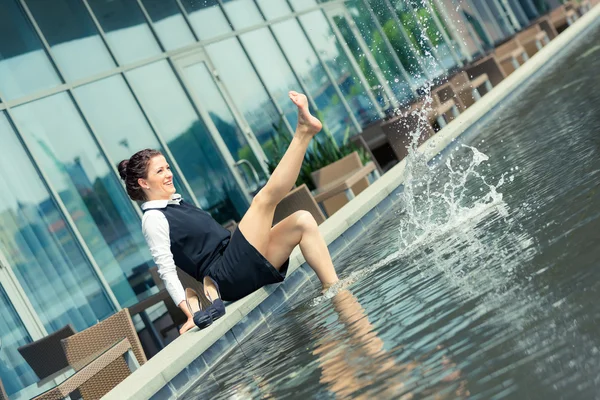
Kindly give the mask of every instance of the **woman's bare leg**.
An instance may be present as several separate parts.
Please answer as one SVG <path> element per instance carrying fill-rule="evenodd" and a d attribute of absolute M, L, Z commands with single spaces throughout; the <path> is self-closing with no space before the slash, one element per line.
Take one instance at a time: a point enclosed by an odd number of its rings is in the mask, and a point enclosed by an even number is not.
<path fill-rule="evenodd" d="M 269 262 L 278 268 L 288 259 L 293 249 L 298 245 L 308 264 L 315 272 L 325 288 L 339 281 L 335 270 L 325 241 L 313 216 L 308 211 L 298 211 L 280 222 L 270 230 L 270 240 L 267 251 L 265 256 Z"/>
<path fill-rule="evenodd" d="M 293 187 L 298 176 L 307 148 L 313 136 L 321 130 L 322 125 L 318 119 L 309 114 L 307 96 L 291 91 L 289 95 L 291 100 L 298 106 L 298 124 L 293 138 L 282 159 L 266 184 L 254 198 L 250 207 L 239 224 L 239 228 L 244 236 L 262 255 L 266 256 L 270 239 L 270 233 L 275 209 L 277 205 Z"/>

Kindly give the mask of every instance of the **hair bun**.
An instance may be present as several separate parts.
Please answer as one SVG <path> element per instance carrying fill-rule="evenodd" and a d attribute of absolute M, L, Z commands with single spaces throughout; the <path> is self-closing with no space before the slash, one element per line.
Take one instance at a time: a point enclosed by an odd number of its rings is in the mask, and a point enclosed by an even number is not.
<path fill-rule="evenodd" d="M 126 160 L 121 161 L 118 166 L 119 176 L 120 174 L 121 179 L 125 181 L 127 177 L 127 167 L 129 163 L 129 160 L 126 159 Z"/>

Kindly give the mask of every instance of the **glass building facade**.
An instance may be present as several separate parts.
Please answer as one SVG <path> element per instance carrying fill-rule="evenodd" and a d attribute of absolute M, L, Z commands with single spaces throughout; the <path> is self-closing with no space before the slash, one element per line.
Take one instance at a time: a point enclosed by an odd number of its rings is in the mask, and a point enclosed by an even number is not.
<path fill-rule="evenodd" d="M 222 223 L 242 218 L 254 192 L 269 176 L 269 161 L 274 153 L 274 137 L 291 134 L 296 122 L 296 112 L 286 93 L 292 89 L 307 93 L 312 111 L 317 113 L 338 143 L 384 117 L 391 108 L 414 101 L 420 88 L 467 63 L 538 16 L 542 2 L 531 0 L 355 0 L 349 1 L 279 0 L 0 0 L 0 163 L 2 167 L 0 201 L 0 377 L 10 396 L 38 380 L 16 349 L 71 323 L 78 332 L 156 290 L 148 270 L 153 264 L 140 229 L 141 211 L 127 196 L 116 169 L 117 163 L 143 148 L 160 149 L 171 164 L 178 192 Z"/>

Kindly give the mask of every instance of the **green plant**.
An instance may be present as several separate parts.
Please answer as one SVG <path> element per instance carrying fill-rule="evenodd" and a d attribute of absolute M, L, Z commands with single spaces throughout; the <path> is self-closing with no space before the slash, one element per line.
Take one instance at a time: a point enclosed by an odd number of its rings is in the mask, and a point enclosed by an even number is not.
<path fill-rule="evenodd" d="M 363 164 L 370 160 L 368 153 L 362 148 L 360 148 L 349 141 L 350 137 L 350 129 L 347 127 L 341 144 L 338 145 L 330 131 L 324 123 L 322 133 L 317 134 L 310 144 L 304 159 L 296 184 L 298 186 L 305 183 L 311 191 L 316 187 L 311 178 L 311 173 L 324 167 L 338 160 L 357 150 Z M 281 160 L 290 143 L 292 138 L 283 126 L 281 119 L 277 127 L 274 123 L 273 126 L 278 135 L 272 134 L 273 151 L 271 159 L 267 161 L 269 170 L 272 173 Z M 324 121 L 322 112 L 317 111 L 317 116 L 319 120 Z"/>

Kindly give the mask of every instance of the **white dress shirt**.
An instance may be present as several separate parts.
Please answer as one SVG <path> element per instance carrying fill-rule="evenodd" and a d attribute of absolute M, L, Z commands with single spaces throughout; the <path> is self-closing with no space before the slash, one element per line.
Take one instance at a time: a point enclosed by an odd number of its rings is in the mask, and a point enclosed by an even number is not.
<path fill-rule="evenodd" d="M 154 200 L 143 203 L 141 207 L 145 210 L 142 220 L 142 228 L 143 234 L 148 245 L 152 256 L 158 268 L 159 275 L 165 284 L 166 289 L 176 305 L 178 305 L 185 300 L 185 291 L 179 279 L 171 250 L 170 233 L 169 224 L 164 214 L 155 208 L 164 208 L 169 204 L 179 204 L 182 197 L 178 194 L 173 194 L 170 200 Z"/>

